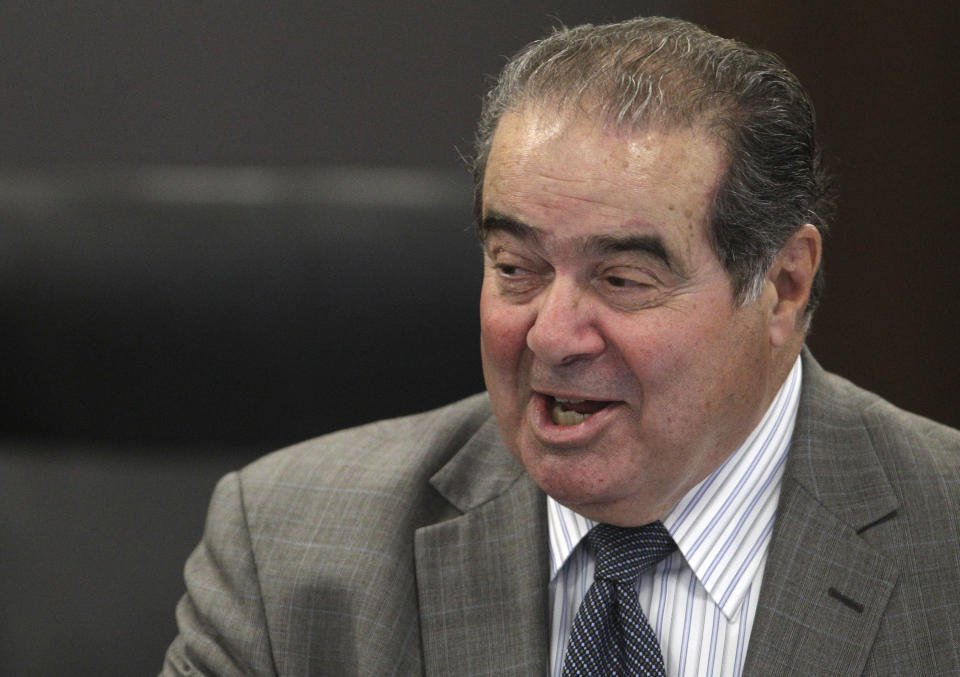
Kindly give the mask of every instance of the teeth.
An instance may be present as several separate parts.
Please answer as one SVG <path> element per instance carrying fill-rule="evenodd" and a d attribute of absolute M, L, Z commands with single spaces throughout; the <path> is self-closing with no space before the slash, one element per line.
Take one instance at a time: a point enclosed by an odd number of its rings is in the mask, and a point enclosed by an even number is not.
<path fill-rule="evenodd" d="M 586 414 L 570 410 L 563 409 L 560 403 L 564 401 L 558 398 L 558 402 L 551 408 L 551 420 L 555 425 L 566 426 L 571 426 L 579 424 L 587 420 L 593 414 Z M 567 402 L 578 402 L 575 400 L 570 400 Z"/>
<path fill-rule="evenodd" d="M 558 402 L 567 403 L 581 403 L 585 401 L 582 399 L 568 399 L 557 397 L 553 398 Z"/>

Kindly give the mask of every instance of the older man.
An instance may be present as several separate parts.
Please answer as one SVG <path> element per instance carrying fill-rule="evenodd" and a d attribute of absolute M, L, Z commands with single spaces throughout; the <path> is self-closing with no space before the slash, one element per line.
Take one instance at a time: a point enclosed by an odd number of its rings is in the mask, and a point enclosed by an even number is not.
<path fill-rule="evenodd" d="M 527 48 L 510 62 L 486 101 L 478 135 L 476 208 L 486 267 L 480 303 L 482 359 L 488 392 L 427 414 L 337 433 L 267 457 L 219 483 L 203 541 L 186 565 L 187 593 L 177 609 L 180 633 L 168 652 L 165 674 L 698 675 L 941 674 L 960 671 L 960 433 L 911 415 L 821 370 L 802 346 L 820 286 L 821 235 L 830 211 L 815 141 L 812 106 L 799 84 L 777 59 L 680 21 L 655 18 L 562 30 Z"/>

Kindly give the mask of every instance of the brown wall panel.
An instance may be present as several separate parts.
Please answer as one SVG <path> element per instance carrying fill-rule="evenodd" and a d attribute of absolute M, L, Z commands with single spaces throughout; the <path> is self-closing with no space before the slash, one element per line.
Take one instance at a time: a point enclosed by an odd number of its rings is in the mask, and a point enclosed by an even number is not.
<path fill-rule="evenodd" d="M 704 6 L 703 23 L 716 32 L 770 49 L 781 55 L 810 91 L 817 106 L 821 139 L 839 184 L 839 213 L 826 246 L 827 291 L 809 343 L 823 364 L 902 406 L 956 426 L 960 425 L 960 364 L 956 357 L 960 331 L 957 254 L 960 250 L 958 184 L 957 104 L 960 59 L 955 38 L 958 14 L 955 3 L 943 0 L 906 5 L 892 2 L 831 2 L 786 3 L 745 0 L 736 3 L 710 2 Z"/>

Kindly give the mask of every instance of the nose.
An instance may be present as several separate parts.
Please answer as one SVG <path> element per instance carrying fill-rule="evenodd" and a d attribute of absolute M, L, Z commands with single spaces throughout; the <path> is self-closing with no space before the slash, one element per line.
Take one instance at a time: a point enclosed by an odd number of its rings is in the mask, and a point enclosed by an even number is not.
<path fill-rule="evenodd" d="M 566 365 L 601 354 L 605 347 L 605 342 L 596 325 L 595 307 L 587 292 L 579 288 L 574 281 L 556 278 L 542 294 L 536 317 L 527 334 L 527 345 L 536 356 L 546 363 L 555 366 Z"/>

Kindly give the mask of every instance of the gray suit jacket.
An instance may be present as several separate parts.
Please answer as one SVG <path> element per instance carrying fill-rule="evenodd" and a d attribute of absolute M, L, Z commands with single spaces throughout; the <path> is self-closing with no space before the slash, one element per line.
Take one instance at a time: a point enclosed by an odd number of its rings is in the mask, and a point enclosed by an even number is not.
<path fill-rule="evenodd" d="M 545 675 L 547 658 L 547 546 L 544 496 L 509 455 L 499 437 L 484 394 L 436 411 L 340 432 L 273 454 L 220 481 L 212 501 L 204 537 L 184 569 L 188 591 L 176 609 L 180 632 L 168 652 L 163 674 L 272 675 Z M 803 393 L 745 668 L 746 675 L 939 675 L 960 673 L 960 432 L 901 411 L 823 370 L 805 353 Z"/>

